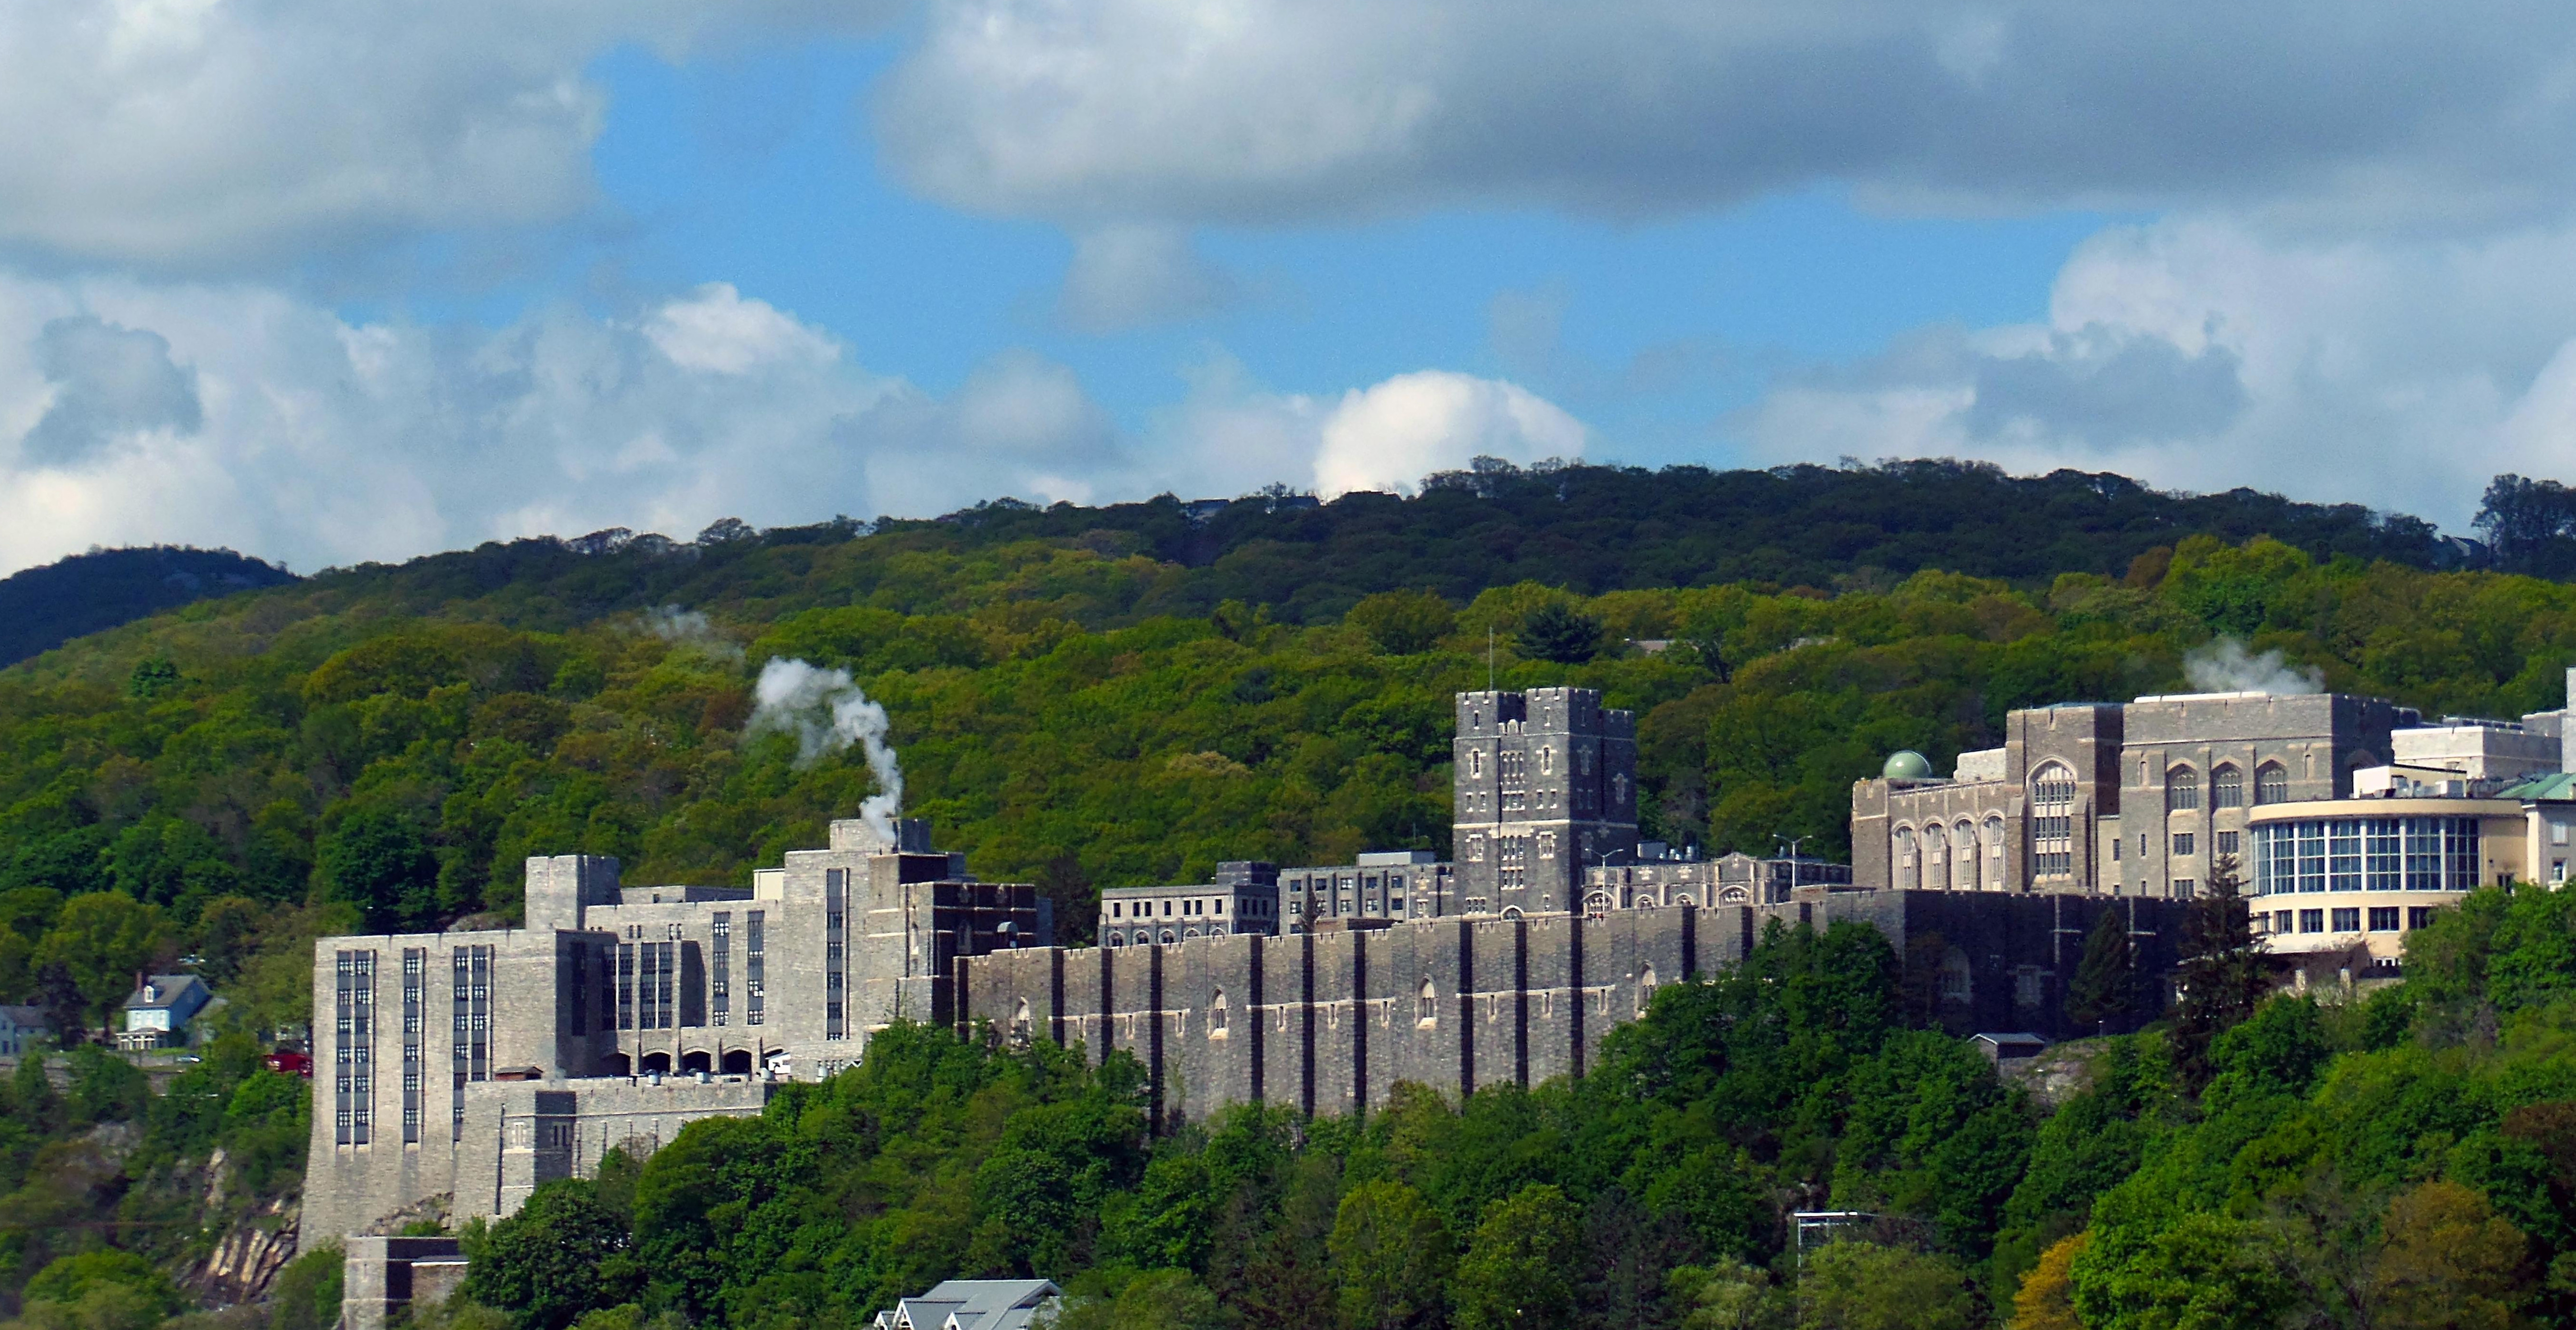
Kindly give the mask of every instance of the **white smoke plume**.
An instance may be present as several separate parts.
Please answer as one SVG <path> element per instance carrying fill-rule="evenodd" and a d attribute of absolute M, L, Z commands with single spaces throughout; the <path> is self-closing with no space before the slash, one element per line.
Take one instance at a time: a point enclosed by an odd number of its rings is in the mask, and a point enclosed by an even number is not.
<path fill-rule="evenodd" d="M 716 657 L 739 661 L 744 654 L 740 645 L 717 629 L 703 611 L 685 610 L 673 604 L 644 611 L 640 617 L 642 631 L 680 647 L 694 647 Z"/>
<path fill-rule="evenodd" d="M 2323 691 L 2323 673 L 2312 667 L 2291 667 L 2278 649 L 2251 655 L 2242 641 L 2224 635 L 2186 655 L 2184 663 L 2186 678 L 2195 690 L 2205 692 L 2249 692 L 2282 695 L 2311 694 Z"/>
<path fill-rule="evenodd" d="M 887 741 L 889 721 L 883 706 L 868 698 L 845 669 L 823 669 L 801 659 L 773 658 L 764 665 L 755 687 L 756 707 L 746 731 L 753 734 L 774 730 L 795 735 L 799 743 L 798 767 L 807 767 L 856 743 L 862 747 L 878 792 L 862 802 L 860 816 L 888 845 L 895 842 L 894 820 L 902 806 L 903 778 L 897 754 Z"/>

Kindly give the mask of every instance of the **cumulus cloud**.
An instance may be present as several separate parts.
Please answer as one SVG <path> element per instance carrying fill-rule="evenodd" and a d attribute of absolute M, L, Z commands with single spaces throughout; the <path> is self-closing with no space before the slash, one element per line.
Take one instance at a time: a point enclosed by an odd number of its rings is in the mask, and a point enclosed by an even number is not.
<path fill-rule="evenodd" d="M 1365 390 L 1351 390 L 1322 422 L 1314 472 L 1317 489 L 1327 496 L 1358 490 L 1393 490 L 1406 487 L 1432 471 L 1461 468 L 1480 454 L 1517 462 L 1580 457 L 1588 435 L 1583 425 L 1562 409 L 1516 385 L 1445 371 L 1423 371 L 1400 375 Z"/>
<path fill-rule="evenodd" d="M 2527 227 L 2474 240 L 2290 238 L 2238 219 L 2184 217 L 2103 232 L 2079 248 L 2057 277 L 2045 324 L 1976 330 L 1928 329 L 1867 360 L 1787 377 L 1730 424 L 1758 459 L 1970 455 L 2033 471 L 2061 465 L 2117 470 L 2168 486 L 2207 490 L 2249 485 L 2415 513 L 2463 531 L 2493 473 L 2566 474 L 2576 452 L 2576 227 Z"/>
<path fill-rule="evenodd" d="M 1067 367 L 1023 351 L 995 355 L 944 396 L 854 365 L 837 339 L 783 309 L 723 285 L 703 287 L 615 318 L 552 306 L 496 330 L 357 322 L 266 287 L 39 281 L 0 276 L 0 574 L 92 545 L 164 541 L 233 545 L 305 566 L 402 557 L 491 539 L 625 527 L 684 536 L 725 515 L 763 524 L 810 522 L 839 514 L 927 516 L 1005 494 L 1042 502 L 1240 493 L 1276 479 L 1339 489 L 1407 483 L 1480 452 L 1523 458 L 1579 450 L 1583 428 L 1551 405 L 1512 385 L 1435 372 L 1402 376 L 1334 401 L 1268 391 L 1226 361 L 1199 370 L 1189 397 L 1134 435 L 1122 431 Z"/>
<path fill-rule="evenodd" d="M 55 388 L 44 414 L 21 441 L 21 460 L 34 466 L 61 467 L 81 464 L 124 433 L 164 429 L 193 433 L 201 424 L 202 412 L 193 377 L 171 362 L 167 340 L 154 333 L 118 327 L 90 315 L 54 319 L 43 326 L 31 347 L 34 366 Z"/>
<path fill-rule="evenodd" d="M 1792 7 L 1628 0 L 1574 6 L 1514 0 L 932 0 L 924 37 L 877 101 L 877 131 L 908 178 L 932 195 L 971 208 L 1057 217 L 1274 222 L 1503 201 L 1623 216 L 1705 208 L 1819 181 L 1841 181 L 1894 206 L 1980 211 L 2039 207 L 2246 207 L 2329 229 L 2371 224 L 2484 225 L 2551 211 L 2567 192 L 2576 108 L 2562 81 L 2576 10 L 2523 7 L 2465 12 L 2423 6 L 2224 3 L 1832 0 Z"/>
<path fill-rule="evenodd" d="M 579 0 L 530 6 L 475 0 L 443 5 L 344 5 L 315 0 L 100 0 L 96 3 L 0 5 L 0 201 L 0 245 L 75 263 L 113 263 L 170 274 L 229 271 L 427 230 L 551 221 L 586 206 L 592 194 L 587 154 L 605 115 L 605 93 L 584 75 L 588 63 L 619 43 L 644 43 L 673 56 L 763 31 L 864 27 L 899 10 L 895 1 L 739 0 L 706 5 L 682 0 Z"/>

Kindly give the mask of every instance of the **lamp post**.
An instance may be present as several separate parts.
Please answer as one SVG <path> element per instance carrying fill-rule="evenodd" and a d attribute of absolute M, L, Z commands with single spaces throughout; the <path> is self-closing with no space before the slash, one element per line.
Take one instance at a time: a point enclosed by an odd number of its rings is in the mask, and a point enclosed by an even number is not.
<path fill-rule="evenodd" d="M 1775 846 L 1786 843 L 1791 870 L 1790 879 L 1790 888 L 1793 895 L 1798 884 L 1799 848 L 1810 836 L 1786 837 L 1775 834 Z"/>

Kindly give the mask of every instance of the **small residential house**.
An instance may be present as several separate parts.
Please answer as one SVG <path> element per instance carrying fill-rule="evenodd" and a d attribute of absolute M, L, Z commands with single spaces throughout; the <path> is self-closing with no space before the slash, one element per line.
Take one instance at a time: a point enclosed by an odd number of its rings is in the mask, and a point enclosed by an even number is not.
<path fill-rule="evenodd" d="M 1060 1298 L 1062 1290 L 1048 1280 L 947 1280 L 921 1296 L 900 1300 L 893 1309 L 877 1313 L 872 1330 L 1026 1330 L 1040 1311 Z"/>
<path fill-rule="evenodd" d="M 0 1005 L 0 1057 L 18 1057 L 52 1041 L 55 1034 L 50 1019 L 42 1008 L 34 1006 Z"/>
<path fill-rule="evenodd" d="M 148 975 L 122 1005 L 124 1029 L 115 1036 L 118 1048 L 125 1051 L 145 1051 L 187 1044 L 189 1023 L 212 1001 L 212 993 L 197 975 Z"/>

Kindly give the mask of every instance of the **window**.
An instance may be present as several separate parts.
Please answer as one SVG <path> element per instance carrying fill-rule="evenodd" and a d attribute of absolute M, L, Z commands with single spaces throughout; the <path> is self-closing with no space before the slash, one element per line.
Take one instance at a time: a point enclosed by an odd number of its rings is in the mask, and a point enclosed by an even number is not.
<path fill-rule="evenodd" d="M 2072 874 L 2074 775 L 2070 767 L 2051 761 L 2034 774 L 2031 787 L 2033 854 L 2033 872 L 2041 877 L 2062 877 Z"/>
<path fill-rule="evenodd" d="M 2173 847 L 2172 852 L 2175 857 L 2189 857 L 2194 855 L 2196 846 L 2196 838 L 2194 833 L 2175 833 L 2172 838 Z"/>
<path fill-rule="evenodd" d="M 1433 981 L 1426 977 L 1421 981 L 1417 995 L 1417 1025 L 1424 1027 L 1434 1026 L 1437 1020 L 1437 993 Z"/>
<path fill-rule="evenodd" d="M 2436 907 L 2405 907 L 2407 911 L 2407 927 L 2412 930 L 2429 926 L 2433 922 Z"/>
<path fill-rule="evenodd" d="M 2170 768 L 2166 775 L 2166 799 L 2168 811 L 2197 810 L 2200 806 L 2200 790 L 2197 772 L 2187 767 Z"/>
<path fill-rule="evenodd" d="M 2124 838 L 2113 839 L 2111 846 L 2111 858 L 2114 863 L 2121 861 Z"/>
<path fill-rule="evenodd" d="M 2243 806 L 2243 784 L 2241 771 L 2233 765 L 2220 765 L 2212 772 L 2211 793 L 2211 808 L 2216 809 L 2231 809 Z"/>
<path fill-rule="evenodd" d="M 2361 928 L 2361 913 L 2359 907 L 2337 908 L 2332 910 L 2332 931 L 2340 933 L 2347 932 L 2358 932 Z"/>
<path fill-rule="evenodd" d="M 1219 988 L 1212 995 L 1208 1018 L 1208 1030 L 1210 1039 L 1223 1039 L 1228 1037 L 1228 1023 L 1229 1015 L 1227 997 Z"/>
<path fill-rule="evenodd" d="M 1652 964 L 1643 967 L 1639 981 L 1637 1008 L 1638 1015 L 1643 1016 L 1650 1007 L 1653 996 L 1658 984 L 1658 978 Z"/>
<path fill-rule="evenodd" d="M 2325 911 L 2312 909 L 2299 911 L 2300 932 L 2305 933 L 2322 933 L 2325 928 Z"/>
<path fill-rule="evenodd" d="M 1480 863 L 1485 861 L 1485 836 L 1481 833 L 1471 833 L 1466 838 L 1465 857 L 1468 862 Z"/>
<path fill-rule="evenodd" d="M 2196 893 L 2196 882 L 2192 879 L 2176 879 L 2173 885 L 2173 896 L 2178 899 L 2191 899 Z"/>
<path fill-rule="evenodd" d="M 2219 831 L 2214 834 L 2216 852 L 2224 857 L 2241 853 L 2240 846 L 2241 833 L 2236 831 Z"/>
<path fill-rule="evenodd" d="M 1542 859 L 1552 860 L 1557 857 L 1558 839 L 1557 833 L 1551 831 L 1538 833 L 1537 838 L 1538 855 Z"/>
<path fill-rule="evenodd" d="M 746 916 L 745 976 L 747 987 L 746 1025 L 763 1025 L 765 1017 L 765 911 L 749 911 Z"/>
<path fill-rule="evenodd" d="M 2368 912 L 2368 922 L 2370 931 L 2398 931 L 2400 919 L 2400 907 L 2371 907 Z"/>
<path fill-rule="evenodd" d="M 2276 763 L 2267 763 L 2258 769 L 2256 779 L 2256 804 L 2267 805 L 2287 802 L 2289 798 L 2287 773 L 2285 768 Z"/>
<path fill-rule="evenodd" d="M 2552 822 L 2551 827 L 2551 844 L 2555 846 L 2565 846 L 2569 844 L 2570 838 L 2569 825 L 2563 822 Z"/>
<path fill-rule="evenodd" d="M 1587 919 L 1605 919 L 1611 908 L 1611 897 L 1605 892 L 1594 892 L 1587 895 L 1585 902 L 1585 912 Z"/>

